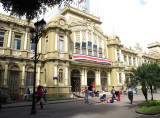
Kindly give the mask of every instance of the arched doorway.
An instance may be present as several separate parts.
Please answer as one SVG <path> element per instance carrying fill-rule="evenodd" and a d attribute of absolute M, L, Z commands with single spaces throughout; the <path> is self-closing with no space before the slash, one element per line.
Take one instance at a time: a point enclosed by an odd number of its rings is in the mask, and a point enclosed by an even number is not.
<path fill-rule="evenodd" d="M 108 91 L 108 86 L 107 77 L 107 73 L 104 71 L 102 71 L 101 74 L 101 79 L 102 91 Z"/>
<path fill-rule="evenodd" d="M 87 74 L 87 82 L 88 88 L 91 92 L 92 88 L 92 82 L 96 83 L 95 82 L 95 75 L 94 71 L 90 70 L 89 70 Z"/>
<path fill-rule="evenodd" d="M 71 90 L 72 92 L 76 92 L 81 91 L 80 77 L 80 71 L 77 69 L 73 69 L 71 72 L 71 86 L 72 86 Z"/>
<path fill-rule="evenodd" d="M 13 67 L 12 68 L 10 72 L 9 83 L 9 93 L 14 93 L 18 94 L 19 82 L 19 67 L 15 66 Z"/>

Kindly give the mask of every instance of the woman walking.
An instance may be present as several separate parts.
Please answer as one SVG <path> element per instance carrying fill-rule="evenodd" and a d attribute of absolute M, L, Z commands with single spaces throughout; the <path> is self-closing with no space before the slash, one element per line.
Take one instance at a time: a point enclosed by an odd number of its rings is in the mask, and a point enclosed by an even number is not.
<path fill-rule="evenodd" d="M 44 108 L 43 103 L 43 95 L 42 86 L 38 86 L 37 91 L 37 97 L 36 104 L 39 100 L 40 102 L 40 106 L 42 110 Z"/>

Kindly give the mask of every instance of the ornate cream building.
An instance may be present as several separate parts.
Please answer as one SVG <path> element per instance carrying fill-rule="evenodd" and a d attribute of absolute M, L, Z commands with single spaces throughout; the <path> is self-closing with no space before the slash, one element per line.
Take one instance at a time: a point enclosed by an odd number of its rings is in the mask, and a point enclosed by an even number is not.
<path fill-rule="evenodd" d="M 100 26 L 102 23 L 98 17 L 94 16 L 83 11 L 67 5 L 62 11 L 60 15 L 55 16 L 47 23 L 44 34 L 38 43 L 38 54 L 39 58 L 37 63 L 36 78 L 36 86 L 43 85 L 47 90 L 47 96 L 55 96 L 57 93 L 57 83 L 58 81 L 59 93 L 60 96 L 67 96 L 71 95 L 74 91 L 83 93 L 84 86 L 88 85 L 90 90 L 92 82 L 95 82 L 96 90 L 101 92 L 103 87 L 103 91 L 110 91 L 113 85 L 117 89 L 115 90 L 120 90 L 120 88 L 124 83 L 125 79 L 127 79 L 131 68 L 135 68 L 145 63 L 158 62 L 160 59 L 160 43 L 156 42 L 148 45 L 149 50 L 148 54 L 142 52 L 142 50 L 138 43 L 134 50 L 130 48 L 126 48 L 121 42 L 119 37 L 114 34 L 110 36 L 105 35 L 102 30 Z M 20 95 L 24 94 L 27 88 L 30 88 L 32 91 L 33 86 L 34 58 L 34 44 L 30 40 L 30 29 L 34 27 L 33 23 L 29 23 L 25 20 L 20 19 L 10 16 L 0 14 L 0 87 L 3 91 L 4 94 L 8 95 L 11 93 L 15 93 Z M 98 63 L 93 61 L 89 61 L 75 60 L 74 56 L 76 52 L 76 54 L 84 55 L 89 57 L 95 57 L 98 59 L 106 59 L 111 61 L 111 64 Z M 58 80 L 53 80 L 53 77 L 58 77 Z"/>

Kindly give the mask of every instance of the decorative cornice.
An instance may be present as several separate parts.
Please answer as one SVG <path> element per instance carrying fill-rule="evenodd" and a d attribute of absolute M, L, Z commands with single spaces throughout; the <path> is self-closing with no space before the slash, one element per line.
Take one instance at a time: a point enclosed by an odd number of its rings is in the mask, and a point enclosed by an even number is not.
<path fill-rule="evenodd" d="M 0 21 L 13 23 L 19 25 L 29 27 L 33 27 L 34 26 L 32 21 L 31 23 L 30 21 L 30 23 L 26 20 L 25 20 L 11 16 L 6 15 L 2 14 L 0 14 Z"/>

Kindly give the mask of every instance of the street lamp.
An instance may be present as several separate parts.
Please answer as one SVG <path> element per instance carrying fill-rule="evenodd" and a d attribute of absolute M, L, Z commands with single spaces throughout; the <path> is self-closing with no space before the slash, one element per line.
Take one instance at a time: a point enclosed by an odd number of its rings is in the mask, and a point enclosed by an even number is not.
<path fill-rule="evenodd" d="M 34 64 L 34 73 L 33 88 L 32 103 L 31 115 L 32 114 L 36 114 L 36 109 L 35 96 L 36 98 L 35 88 L 36 84 L 35 86 L 36 82 L 36 70 L 37 56 L 37 44 L 39 40 L 39 39 L 42 35 L 45 28 L 46 22 L 44 20 L 43 18 L 41 21 L 36 21 L 38 22 L 34 23 L 35 26 L 36 27 L 30 30 L 32 44 L 33 42 L 35 45 L 35 49 Z"/>

